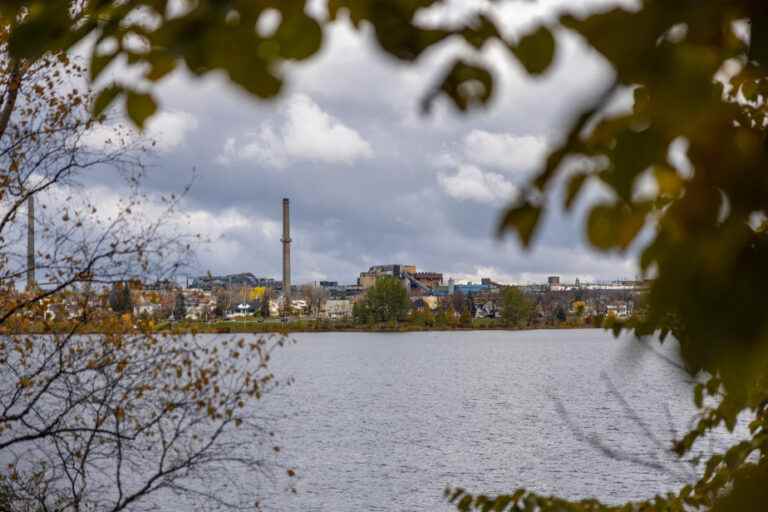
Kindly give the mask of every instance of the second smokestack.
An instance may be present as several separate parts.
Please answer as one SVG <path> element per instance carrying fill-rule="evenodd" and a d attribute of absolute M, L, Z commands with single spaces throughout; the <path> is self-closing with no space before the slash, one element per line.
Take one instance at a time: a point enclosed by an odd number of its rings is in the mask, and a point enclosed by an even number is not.
<path fill-rule="evenodd" d="M 291 251 L 290 222 L 289 199 L 284 197 L 283 202 L 283 235 L 282 239 L 283 249 L 283 281 L 284 303 L 284 317 L 288 317 L 290 313 L 291 303 Z"/>

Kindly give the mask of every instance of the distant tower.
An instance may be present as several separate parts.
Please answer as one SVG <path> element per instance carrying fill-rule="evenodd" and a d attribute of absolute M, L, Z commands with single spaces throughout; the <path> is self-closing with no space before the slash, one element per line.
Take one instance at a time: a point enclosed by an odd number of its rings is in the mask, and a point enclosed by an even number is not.
<path fill-rule="evenodd" d="M 29 195 L 27 202 L 27 278 L 26 287 L 27 291 L 33 290 L 36 286 L 35 272 L 36 268 L 35 257 L 35 223 L 34 200 L 34 195 Z"/>
<path fill-rule="evenodd" d="M 283 235 L 282 239 L 283 249 L 283 282 L 284 304 L 284 318 L 287 318 L 290 313 L 291 303 L 291 265 L 290 261 L 291 257 L 290 249 L 291 243 L 290 228 L 289 198 L 283 198 Z"/>

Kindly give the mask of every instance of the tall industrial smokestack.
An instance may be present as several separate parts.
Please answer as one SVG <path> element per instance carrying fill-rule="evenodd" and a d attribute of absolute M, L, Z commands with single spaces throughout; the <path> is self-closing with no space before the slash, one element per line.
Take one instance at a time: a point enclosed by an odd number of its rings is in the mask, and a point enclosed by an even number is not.
<path fill-rule="evenodd" d="M 33 290 L 36 286 L 35 271 L 36 267 L 35 258 L 35 223 L 34 200 L 34 195 L 29 195 L 27 202 L 27 276 L 26 289 L 29 291 Z"/>
<path fill-rule="evenodd" d="M 289 199 L 284 197 L 283 202 L 283 235 L 282 239 L 283 249 L 283 280 L 284 302 L 284 310 L 283 314 L 286 319 L 290 313 L 291 303 L 291 265 L 290 260 L 291 256 L 290 251 L 291 242 L 290 231 L 290 222 Z"/>

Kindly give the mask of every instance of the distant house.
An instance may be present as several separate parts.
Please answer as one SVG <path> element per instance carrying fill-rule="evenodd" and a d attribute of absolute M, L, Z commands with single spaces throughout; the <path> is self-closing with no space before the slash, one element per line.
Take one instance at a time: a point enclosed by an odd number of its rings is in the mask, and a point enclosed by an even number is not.
<path fill-rule="evenodd" d="M 159 315 L 161 308 L 161 304 L 147 301 L 141 301 L 143 302 L 134 304 L 133 309 L 133 314 L 136 316 L 144 316 L 153 317 Z"/>
<path fill-rule="evenodd" d="M 348 300 L 327 300 L 321 310 L 321 317 L 331 320 L 341 320 L 350 319 L 352 316 L 352 301 Z"/>
<path fill-rule="evenodd" d="M 228 319 L 244 318 L 248 316 L 253 315 L 255 311 L 254 307 L 250 304 L 246 303 L 242 303 L 237 305 L 233 308 L 225 313 L 225 317 Z M 187 316 L 189 317 L 189 313 Z"/>
<path fill-rule="evenodd" d="M 276 317 L 280 316 L 281 310 L 281 306 L 282 302 L 281 301 L 272 299 L 273 300 L 269 300 L 269 313 L 270 317 Z"/>
<path fill-rule="evenodd" d="M 198 289 L 186 289 L 182 291 L 184 296 L 186 307 L 186 319 L 198 321 L 199 320 L 207 320 L 216 307 L 216 300 L 211 292 Z"/>
<path fill-rule="evenodd" d="M 304 314 L 308 311 L 309 305 L 307 301 L 303 299 L 292 299 L 291 302 L 291 311 L 300 314 Z"/>
<path fill-rule="evenodd" d="M 627 318 L 631 316 L 633 311 L 632 304 L 631 302 L 626 302 L 622 301 L 609 304 L 606 307 L 606 312 L 607 316 L 611 317 L 620 318 Z"/>
<path fill-rule="evenodd" d="M 474 317 L 477 318 L 499 318 L 501 311 L 496 300 L 483 300 L 473 301 Z"/>
<path fill-rule="evenodd" d="M 66 318 L 65 308 L 63 304 L 59 303 L 48 303 L 45 308 L 44 315 L 45 320 L 50 321 L 61 320 Z"/>

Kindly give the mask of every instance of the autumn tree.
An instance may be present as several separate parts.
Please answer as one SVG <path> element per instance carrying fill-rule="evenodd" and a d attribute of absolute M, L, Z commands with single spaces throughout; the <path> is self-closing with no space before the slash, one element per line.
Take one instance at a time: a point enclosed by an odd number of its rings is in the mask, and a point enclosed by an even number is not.
<path fill-rule="evenodd" d="M 31 197 L 36 198 L 34 271 L 36 284 L 23 292 L 8 288 L 0 305 L 0 509 L 15 512 L 34 510 L 138 510 L 154 508 L 153 500 L 172 497 L 185 509 L 207 502 L 211 508 L 252 506 L 256 499 L 253 477 L 263 470 L 265 458 L 256 448 L 263 426 L 255 422 L 253 404 L 274 382 L 266 367 L 271 349 L 282 340 L 216 340 L 208 344 L 187 335 L 156 335 L 150 321 L 128 321 L 109 312 L 109 288 L 137 276 L 170 277 L 189 260 L 191 240 L 171 225 L 177 201 L 169 198 L 158 218 L 148 216 L 139 183 L 143 171 L 140 149 L 116 134 L 113 143 L 94 145 L 90 136 L 97 127 L 112 129 L 88 113 L 90 99 L 77 64 L 64 55 L 52 53 L 19 62 L 0 47 L 0 62 L 11 70 L 2 76 L 0 129 L 0 281 L 5 284 L 27 276 L 31 268 L 22 249 L 26 244 L 26 220 L 20 214 Z M 89 170 L 114 171 L 124 191 L 116 205 L 105 206 L 89 199 L 77 188 L 79 179 Z M 212 474 L 224 475 L 227 490 L 207 482 Z M 124 283 L 119 294 L 122 303 L 130 291 Z M 249 439 L 244 450 L 243 433 Z"/>
<path fill-rule="evenodd" d="M 434 326 L 435 320 L 435 316 L 431 307 L 427 304 L 423 311 L 425 326 L 430 327 Z"/>
<path fill-rule="evenodd" d="M 435 316 L 434 325 L 440 328 L 444 328 L 448 327 L 449 323 L 448 308 L 441 306 Z"/>
<path fill-rule="evenodd" d="M 461 314 L 459 319 L 459 323 L 461 327 L 472 327 L 472 319 L 469 308 L 465 303 L 462 309 Z"/>
<path fill-rule="evenodd" d="M 324 303 L 328 300 L 329 296 L 328 291 L 321 287 L 309 284 L 302 286 L 300 292 L 302 297 L 307 303 L 310 312 L 315 318 L 319 318 L 320 312 Z"/>

